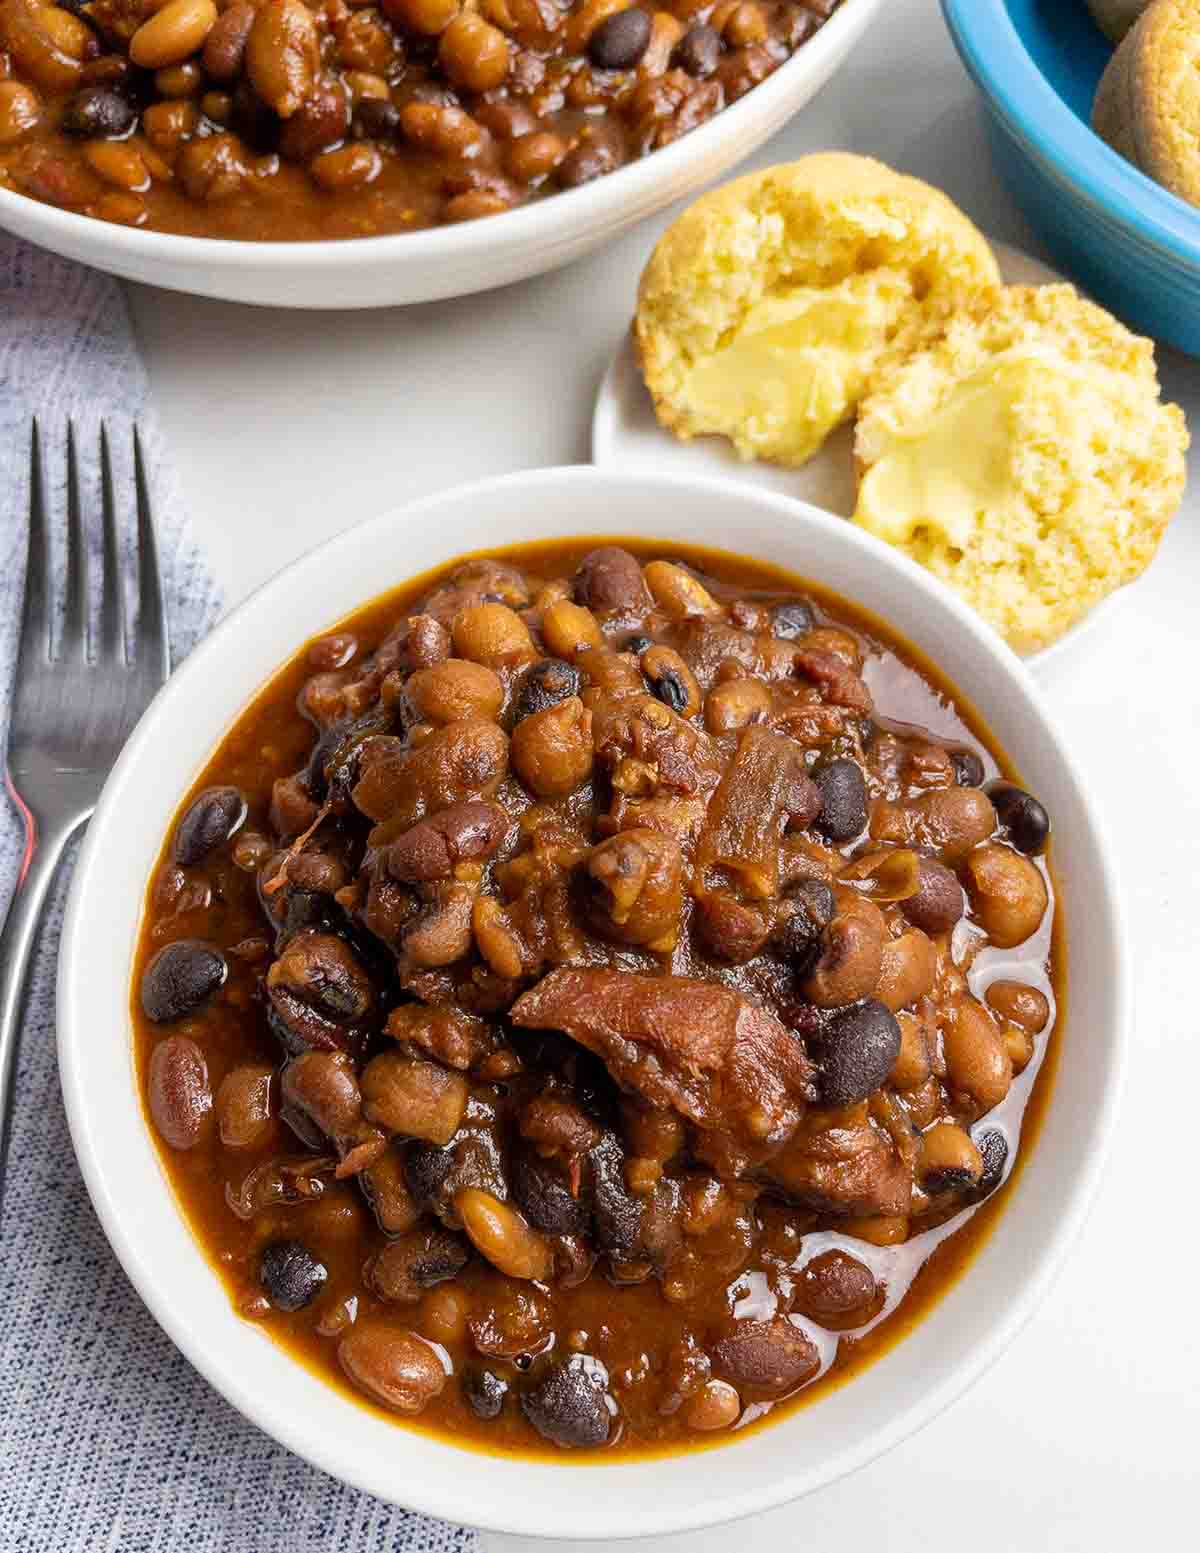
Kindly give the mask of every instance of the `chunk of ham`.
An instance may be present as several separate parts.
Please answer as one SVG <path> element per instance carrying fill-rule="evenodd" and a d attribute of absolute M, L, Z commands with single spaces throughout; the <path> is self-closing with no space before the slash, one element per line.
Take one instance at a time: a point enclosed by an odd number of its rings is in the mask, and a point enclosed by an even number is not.
<path fill-rule="evenodd" d="M 647 975 L 611 969 L 560 967 L 516 1001 L 509 1016 L 515 1026 L 562 1031 L 603 1060 L 617 1084 L 659 1108 L 673 1108 L 702 1130 L 726 1134 L 753 1148 L 781 1145 L 795 1132 L 814 1093 L 813 1068 L 798 1037 L 760 1005 L 720 984 L 680 977 Z"/>

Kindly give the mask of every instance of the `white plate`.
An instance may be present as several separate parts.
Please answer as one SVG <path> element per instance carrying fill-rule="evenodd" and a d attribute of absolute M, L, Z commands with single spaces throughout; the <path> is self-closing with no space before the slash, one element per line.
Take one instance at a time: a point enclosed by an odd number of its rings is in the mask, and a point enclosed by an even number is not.
<path fill-rule="evenodd" d="M 741 460 L 726 439 L 713 436 L 682 442 L 659 426 L 637 363 L 631 336 L 627 331 L 618 346 L 601 385 L 595 406 L 592 428 L 592 457 L 595 464 L 628 473 L 724 476 L 745 481 L 759 489 L 811 503 L 847 519 L 854 510 L 855 492 L 850 425 L 838 429 L 809 463 L 799 470 Z M 997 242 L 993 246 L 1005 283 L 1038 285 L 1063 282 L 1065 277 L 1030 255 Z M 1067 655 L 1101 618 L 1107 619 L 1121 593 L 1105 599 L 1055 643 L 1025 659 L 1038 672 Z"/>

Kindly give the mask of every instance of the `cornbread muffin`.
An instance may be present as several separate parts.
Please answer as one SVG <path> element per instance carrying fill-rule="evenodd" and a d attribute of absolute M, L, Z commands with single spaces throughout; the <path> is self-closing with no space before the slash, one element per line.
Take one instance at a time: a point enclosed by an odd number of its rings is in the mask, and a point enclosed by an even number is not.
<path fill-rule="evenodd" d="M 1117 49 L 1099 83 L 1093 107 L 1093 128 L 1113 149 L 1167 189 L 1195 205 L 1200 201 L 1200 0 L 1154 0 Z"/>
<path fill-rule="evenodd" d="M 1115 43 L 1119 42 L 1147 8 L 1152 0 L 1087 0 L 1089 10 L 1100 29 Z"/>
<path fill-rule="evenodd" d="M 828 152 L 744 176 L 700 198 L 664 233 L 641 278 L 633 333 L 659 421 L 681 438 L 713 433 L 728 436 L 742 457 L 799 466 L 811 457 L 837 425 L 851 416 L 880 369 L 936 338 L 957 307 L 998 290 L 999 276 L 989 245 L 967 218 L 940 192 L 868 158 Z"/>
<path fill-rule="evenodd" d="M 860 482 L 855 522 L 909 554 L 955 589 L 1020 652 L 1047 646 L 1108 593 L 1137 577 L 1150 561 L 1183 493 L 1188 435 L 1180 408 L 1160 401 L 1152 344 L 1064 285 L 1006 288 L 993 303 L 976 303 L 951 321 L 942 340 L 893 368 L 863 404 L 854 439 Z"/>

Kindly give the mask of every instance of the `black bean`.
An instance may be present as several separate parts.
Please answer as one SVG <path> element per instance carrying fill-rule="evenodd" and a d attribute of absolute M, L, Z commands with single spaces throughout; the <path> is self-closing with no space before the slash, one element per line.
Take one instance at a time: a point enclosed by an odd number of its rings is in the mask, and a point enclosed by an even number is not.
<path fill-rule="evenodd" d="M 640 8 L 632 7 L 608 17 L 592 33 L 588 43 L 588 52 L 591 63 L 599 69 L 618 70 L 630 69 L 636 66 L 647 49 L 651 34 L 650 17 Z"/>
<path fill-rule="evenodd" d="M 470 1366 L 463 1374 L 461 1384 L 466 1401 L 474 1414 L 485 1421 L 495 1419 L 501 1412 L 509 1389 L 508 1382 L 495 1372 L 479 1366 Z"/>
<path fill-rule="evenodd" d="M 553 1366 L 538 1384 L 521 1398 L 521 1407 L 527 1419 L 542 1436 L 563 1448 L 601 1446 L 608 1438 L 612 1419 L 606 1390 L 608 1377 L 602 1365 L 587 1356 L 576 1355 L 564 1364 Z"/>
<path fill-rule="evenodd" d="M 176 830 L 174 845 L 175 860 L 183 866 L 194 865 L 233 836 L 244 822 L 247 811 L 246 800 L 235 786 L 221 786 L 208 789 L 200 794 L 187 809 Z"/>
<path fill-rule="evenodd" d="M 262 1251 L 259 1268 L 259 1279 L 272 1304 L 278 1309 L 287 1312 L 295 1312 L 308 1305 L 318 1295 L 328 1278 L 327 1268 L 302 1243 L 294 1240 L 271 1242 Z"/>
<path fill-rule="evenodd" d="M 808 973 L 820 950 L 822 934 L 836 913 L 836 902 L 829 884 L 819 880 L 803 880 L 789 890 L 785 900 L 781 903 L 772 942 L 777 953 L 790 962 L 796 975 L 802 977 Z"/>
<path fill-rule="evenodd" d="M 867 825 L 867 797 L 865 781 L 861 767 L 851 758 L 838 757 L 815 768 L 811 775 L 821 795 L 822 808 L 813 826 L 828 839 L 837 842 L 848 841 L 860 834 Z"/>
<path fill-rule="evenodd" d="M 824 1105 L 836 1107 L 852 1105 L 864 1099 L 886 1081 L 902 1045 L 900 1028 L 892 1012 L 876 999 L 867 999 L 837 1012 L 828 1023 L 820 1051 L 821 1097 Z"/>
<path fill-rule="evenodd" d="M 1036 855 L 1044 850 L 1051 828 L 1050 818 L 1045 808 L 1035 797 L 1012 783 L 996 782 L 987 790 L 1000 822 L 1013 846 L 1026 855 Z"/>
<path fill-rule="evenodd" d="M 533 663 L 519 678 L 514 704 L 513 721 L 518 722 L 530 715 L 547 709 L 579 693 L 581 685 L 581 676 L 573 666 L 561 659 L 547 658 Z"/>
<path fill-rule="evenodd" d="M 773 635 L 778 638 L 792 640 L 805 635 L 815 628 L 815 619 L 812 609 L 802 601 L 792 601 L 775 606 L 771 613 Z"/>
<path fill-rule="evenodd" d="M 511 1184 L 513 1195 L 525 1215 L 535 1227 L 549 1234 L 574 1234 L 582 1232 L 586 1226 L 588 1216 L 584 1204 L 571 1193 L 568 1183 L 554 1165 L 530 1153 L 521 1152 L 513 1158 L 511 1168 Z"/>
<path fill-rule="evenodd" d="M 174 1021 L 195 1010 L 223 984 L 227 975 L 227 963 L 221 952 L 211 945 L 195 940 L 179 940 L 160 949 L 147 965 L 142 977 L 141 992 L 142 1005 L 147 1017 L 156 1022 Z"/>
<path fill-rule="evenodd" d="M 351 126 L 351 136 L 356 139 L 371 139 L 387 142 L 399 139 L 400 111 L 388 100 L 368 98 L 360 101 L 354 111 Z"/>
<path fill-rule="evenodd" d="M 901 910 L 914 926 L 931 935 L 935 935 L 949 930 L 963 915 L 965 902 L 962 888 L 955 874 L 946 866 L 932 859 L 921 857 L 919 864 L 919 887 L 916 894 L 899 902 Z"/>
<path fill-rule="evenodd" d="M 688 690 L 677 670 L 673 668 L 667 668 L 659 671 L 657 675 L 647 675 L 647 680 L 655 697 L 677 714 L 683 714 L 688 706 L 689 698 Z"/>
<path fill-rule="evenodd" d="M 88 138 L 119 138 L 128 134 L 133 128 L 137 115 L 135 106 L 127 94 L 110 86 L 96 85 L 82 88 L 71 97 L 66 105 L 61 122 L 61 129 L 69 135 Z"/>
<path fill-rule="evenodd" d="M 715 72 L 720 62 L 722 47 L 720 35 L 713 27 L 705 23 L 699 23 L 692 26 L 678 44 L 673 55 L 673 63 L 698 80 L 706 78 Z"/>
<path fill-rule="evenodd" d="M 975 1190 L 975 1195 L 979 1198 L 985 1197 L 994 1191 L 1001 1183 L 1009 1151 L 1008 1142 L 1002 1133 L 993 1127 L 974 1139 L 983 1162 L 983 1171 Z"/>
<path fill-rule="evenodd" d="M 454 1164 L 454 1155 L 452 1150 L 443 1149 L 431 1144 L 417 1143 L 410 1146 L 404 1157 L 404 1174 L 406 1183 L 413 1197 L 422 1209 L 427 1208 L 443 1186 Z"/>
<path fill-rule="evenodd" d="M 981 758 L 973 749 L 964 748 L 950 751 L 956 782 L 961 787 L 980 787 L 985 779 L 985 768 Z"/>
<path fill-rule="evenodd" d="M 653 645 L 652 639 L 644 634 L 636 633 L 628 638 L 623 647 L 622 651 L 640 656 Z"/>

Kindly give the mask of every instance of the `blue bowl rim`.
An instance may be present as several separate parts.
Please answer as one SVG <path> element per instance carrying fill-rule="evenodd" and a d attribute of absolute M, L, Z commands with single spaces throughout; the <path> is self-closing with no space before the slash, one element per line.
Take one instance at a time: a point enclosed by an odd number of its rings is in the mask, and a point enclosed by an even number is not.
<path fill-rule="evenodd" d="M 1034 63 L 1002 0 L 941 0 L 944 16 L 962 60 L 995 112 L 1026 151 L 1142 243 L 1165 252 L 1193 269 L 1200 266 L 1200 212 L 1162 187 L 1113 150 L 1068 108 Z"/>

